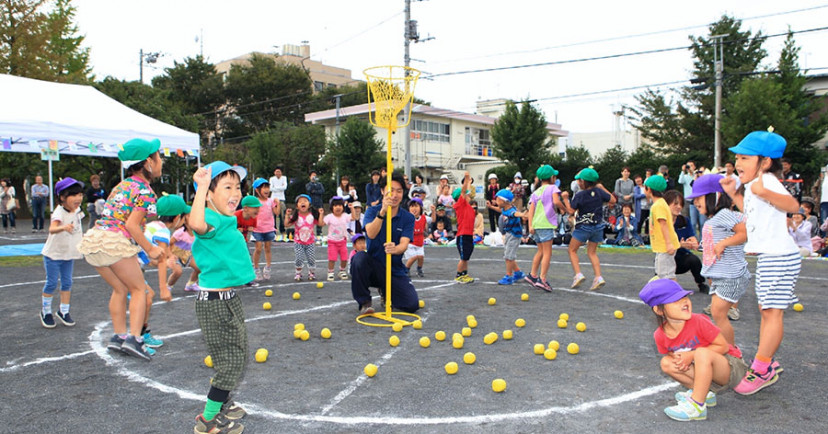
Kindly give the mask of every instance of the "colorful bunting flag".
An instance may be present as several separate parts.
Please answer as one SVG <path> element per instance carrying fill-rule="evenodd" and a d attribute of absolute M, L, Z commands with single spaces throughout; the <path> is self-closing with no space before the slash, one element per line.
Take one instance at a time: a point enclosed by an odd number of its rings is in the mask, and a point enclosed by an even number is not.
<path fill-rule="evenodd" d="M 77 142 L 70 141 L 68 142 L 67 142 L 69 150 L 74 152 L 75 151 L 77 150 L 76 143 Z"/>
<path fill-rule="evenodd" d="M 185 156 L 183 150 L 179 148 L 180 149 L 176 149 L 176 153 L 178 157 L 183 157 Z"/>
<path fill-rule="evenodd" d="M 2 139 L 2 146 L 4 150 L 10 150 L 11 148 L 11 143 L 9 139 Z"/>
<path fill-rule="evenodd" d="M 170 157 L 170 149 L 166 147 L 164 148 L 163 149 L 163 153 L 165 157 Z"/>
<path fill-rule="evenodd" d="M 57 150 L 58 150 L 58 141 L 56 140 L 49 140 L 49 149 L 54 151 Z"/>
<path fill-rule="evenodd" d="M 91 143 L 89 143 L 88 148 L 89 146 L 89 151 L 92 153 L 97 153 L 97 147 L 95 144 Z"/>
<path fill-rule="evenodd" d="M 191 149 L 187 151 L 191 156 L 198 157 L 198 150 L 196 149 Z"/>

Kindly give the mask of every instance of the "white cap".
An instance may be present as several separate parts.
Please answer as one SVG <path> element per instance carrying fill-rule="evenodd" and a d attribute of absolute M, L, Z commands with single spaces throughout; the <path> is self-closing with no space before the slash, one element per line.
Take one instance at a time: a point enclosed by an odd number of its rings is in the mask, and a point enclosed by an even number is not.
<path fill-rule="evenodd" d="M 514 178 L 519 178 L 523 179 L 522 178 L 521 172 L 516 172 L 516 175 L 515 173 Z"/>
<path fill-rule="evenodd" d="M 488 178 L 489 180 L 494 179 L 498 179 L 497 175 L 494 173 L 492 173 L 488 175 Z"/>
<path fill-rule="evenodd" d="M 440 177 L 441 181 L 443 179 L 448 180 L 448 176 L 445 174 L 444 174 Z"/>

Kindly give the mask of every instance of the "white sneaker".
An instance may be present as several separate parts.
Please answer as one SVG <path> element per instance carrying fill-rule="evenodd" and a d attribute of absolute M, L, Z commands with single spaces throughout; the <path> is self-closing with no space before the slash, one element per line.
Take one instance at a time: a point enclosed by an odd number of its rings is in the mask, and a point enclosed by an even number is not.
<path fill-rule="evenodd" d="M 264 267 L 262 271 L 262 278 L 265 280 L 269 280 L 271 277 L 271 268 L 269 267 Z"/>
<path fill-rule="evenodd" d="M 584 275 L 582 273 L 578 273 L 578 274 L 574 276 L 571 288 L 574 289 L 581 285 L 586 279 Z"/>
<path fill-rule="evenodd" d="M 330 281 L 334 281 L 335 279 L 334 273 L 332 272 L 328 272 L 327 275 L 327 280 Z"/>
<path fill-rule="evenodd" d="M 255 268 L 254 270 L 255 272 L 255 276 L 256 276 L 254 280 L 257 281 L 261 281 L 262 279 L 263 281 L 262 272 L 259 268 Z"/>

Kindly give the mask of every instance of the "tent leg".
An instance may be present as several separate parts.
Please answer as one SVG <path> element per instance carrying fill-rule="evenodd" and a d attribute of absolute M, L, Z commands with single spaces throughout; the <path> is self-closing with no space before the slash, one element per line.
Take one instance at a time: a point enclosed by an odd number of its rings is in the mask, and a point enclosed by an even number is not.
<path fill-rule="evenodd" d="M 54 195 L 50 193 L 52 192 L 54 187 L 53 178 L 53 169 L 51 156 L 48 161 L 48 171 L 50 191 L 49 197 L 50 199 L 50 212 L 54 212 Z"/>

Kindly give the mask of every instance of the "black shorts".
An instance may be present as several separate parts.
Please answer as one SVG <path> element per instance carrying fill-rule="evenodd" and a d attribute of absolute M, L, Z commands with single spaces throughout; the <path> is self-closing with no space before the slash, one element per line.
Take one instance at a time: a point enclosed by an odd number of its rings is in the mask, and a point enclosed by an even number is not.
<path fill-rule="evenodd" d="M 473 235 L 458 235 L 455 240 L 458 251 L 460 255 L 460 259 L 465 261 L 469 260 L 473 252 L 474 248 Z"/>

